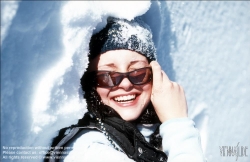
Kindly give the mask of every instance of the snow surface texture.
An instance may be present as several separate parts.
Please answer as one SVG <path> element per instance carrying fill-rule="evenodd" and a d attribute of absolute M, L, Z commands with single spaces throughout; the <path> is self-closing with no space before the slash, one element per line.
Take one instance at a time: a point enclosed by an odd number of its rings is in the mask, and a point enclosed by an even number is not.
<path fill-rule="evenodd" d="M 132 1 L 124 2 L 107 1 L 98 3 L 86 1 L 82 2 L 45 1 L 35 2 L 30 1 L 14 2 L 1 1 L 1 146 L 48 146 L 51 138 L 55 135 L 58 129 L 76 123 L 86 110 L 79 84 L 79 80 L 87 65 L 88 42 L 93 32 L 97 32 L 106 24 L 105 19 L 109 16 L 113 16 L 130 19 L 143 14 L 144 21 L 150 25 L 153 33 L 153 38 L 157 48 L 158 60 L 168 75 L 170 79 L 180 83 L 185 89 L 189 110 L 189 116 L 193 118 L 201 132 L 202 145 L 208 161 L 235 161 L 236 157 L 221 157 L 219 146 L 236 146 L 239 141 L 241 146 L 250 146 L 250 130 L 247 125 L 250 115 L 250 24 L 250 2 L 245 1 L 239 2 L 197 2 L 179 1 L 167 2 L 163 1 L 150 3 L 146 1 L 136 2 Z M 249 161 L 249 148 L 247 151 L 248 157 L 239 157 L 238 161 Z"/>
<path fill-rule="evenodd" d="M 13 1 L 7 2 L 3 1 L 3 3 L 1 0 L 1 45 L 6 36 L 6 33 L 8 33 L 8 29 L 10 25 L 12 22 L 12 20 L 16 13 L 18 6 L 18 1 Z"/>

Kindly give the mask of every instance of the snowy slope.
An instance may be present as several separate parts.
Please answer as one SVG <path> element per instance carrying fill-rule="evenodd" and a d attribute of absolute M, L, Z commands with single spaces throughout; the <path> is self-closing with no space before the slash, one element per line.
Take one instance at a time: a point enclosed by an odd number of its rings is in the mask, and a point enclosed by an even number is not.
<path fill-rule="evenodd" d="M 250 116 L 250 32 L 250 3 L 246 1 L 238 2 L 215 2 L 163 1 L 150 3 L 145 1 L 139 2 L 120 2 L 104 1 L 102 4 L 88 1 L 79 2 L 53 1 L 43 1 L 39 2 L 25 1 L 12 3 L 5 1 L 1 2 L 1 146 L 48 146 L 51 139 L 59 128 L 71 125 L 81 118 L 86 110 L 85 105 L 79 85 L 79 80 L 87 65 L 88 42 L 91 34 L 101 29 L 105 24 L 105 19 L 108 15 L 130 19 L 143 14 L 143 18 L 151 27 L 157 47 L 158 60 L 171 79 L 181 84 L 185 89 L 189 110 L 190 117 L 194 119 L 201 132 L 202 145 L 208 161 L 235 161 L 236 157 L 221 157 L 219 146 L 236 146 L 239 141 L 241 146 L 250 146 L 250 129 L 246 126 Z M 249 161 L 249 157 L 239 157 L 238 161 Z"/>
<path fill-rule="evenodd" d="M 247 125 L 250 115 L 250 35 L 250 3 L 246 1 L 242 2 L 235 2 L 171 2 L 167 3 L 171 15 L 172 29 L 175 39 L 172 39 L 174 46 L 171 50 L 171 54 L 173 61 L 173 66 L 176 73 L 176 81 L 183 85 L 187 96 L 190 113 L 192 115 L 201 111 L 195 120 L 200 122 L 202 116 L 208 119 L 207 130 L 207 142 L 206 155 L 209 161 L 235 161 L 236 157 L 220 157 L 219 146 L 236 146 L 239 141 L 239 146 L 250 146 L 250 129 Z M 239 158 L 238 161 L 250 161 L 249 157 Z"/>

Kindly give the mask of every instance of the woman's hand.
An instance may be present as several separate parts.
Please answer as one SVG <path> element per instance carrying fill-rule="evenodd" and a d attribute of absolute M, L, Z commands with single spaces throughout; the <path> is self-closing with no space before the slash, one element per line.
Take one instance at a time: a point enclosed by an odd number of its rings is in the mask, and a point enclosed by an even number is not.
<path fill-rule="evenodd" d="M 162 69 L 161 71 L 161 67 L 158 62 L 154 61 L 153 60 L 150 64 L 152 68 L 153 74 L 153 82 L 151 98 L 152 103 L 159 118 L 162 123 L 170 119 L 176 118 L 187 117 L 187 107 L 186 100 L 183 88 L 178 84 L 174 82 L 170 81 L 168 77 Z"/>

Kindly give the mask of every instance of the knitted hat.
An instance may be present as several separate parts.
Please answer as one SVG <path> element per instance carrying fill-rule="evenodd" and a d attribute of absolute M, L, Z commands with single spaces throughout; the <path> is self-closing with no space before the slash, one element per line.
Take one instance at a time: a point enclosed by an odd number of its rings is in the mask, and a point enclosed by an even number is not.
<path fill-rule="evenodd" d="M 156 51 L 153 40 L 152 39 L 152 35 L 151 30 L 147 24 L 142 21 L 140 17 L 136 17 L 134 20 L 130 21 L 124 19 L 120 19 L 111 17 L 109 17 L 107 21 L 107 24 L 105 28 L 104 28 L 99 32 L 93 35 L 90 41 L 89 47 L 90 47 L 89 59 L 91 60 L 100 54 L 104 53 L 111 50 L 125 49 L 135 51 L 145 56 L 148 60 L 150 63 L 152 60 L 156 60 Z"/>

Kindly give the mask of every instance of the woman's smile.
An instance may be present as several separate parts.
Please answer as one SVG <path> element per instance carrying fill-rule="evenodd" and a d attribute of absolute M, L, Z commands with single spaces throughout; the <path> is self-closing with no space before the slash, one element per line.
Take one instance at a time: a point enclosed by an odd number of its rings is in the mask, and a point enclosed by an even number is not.
<path fill-rule="evenodd" d="M 140 97 L 140 94 L 136 93 L 128 93 L 130 94 L 118 95 L 116 96 L 111 98 L 113 101 L 117 106 L 117 107 L 126 108 L 130 107 L 131 108 L 137 104 Z"/>
<path fill-rule="evenodd" d="M 125 103 L 134 101 L 136 98 L 136 94 L 131 94 L 133 95 L 126 95 L 115 97 L 114 96 L 113 100 L 119 103 Z"/>

